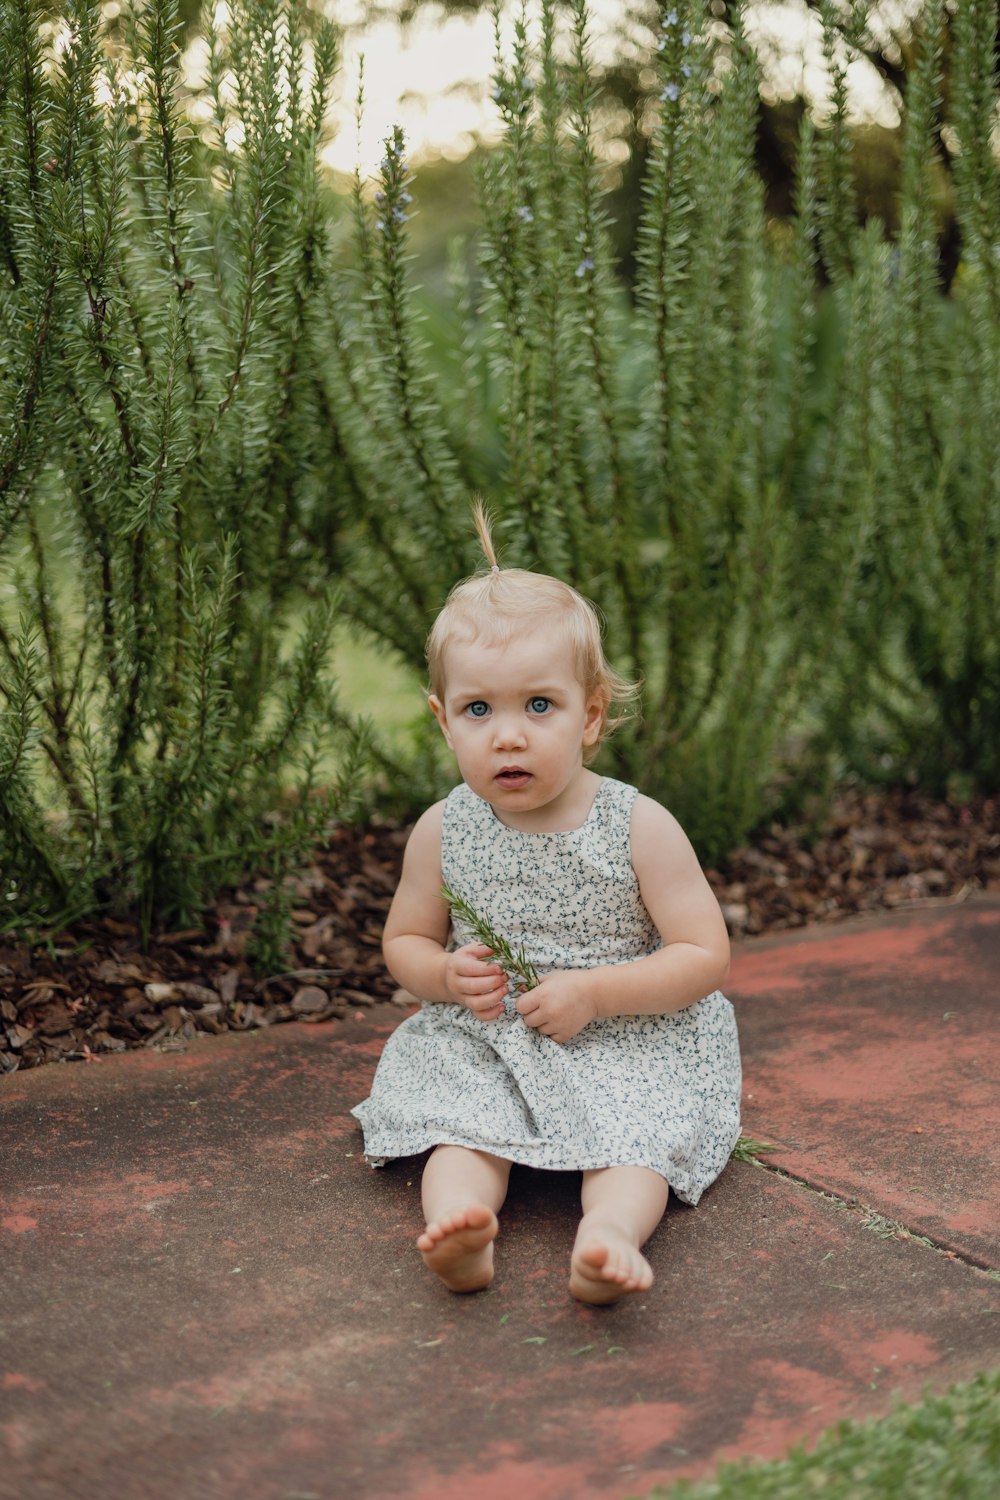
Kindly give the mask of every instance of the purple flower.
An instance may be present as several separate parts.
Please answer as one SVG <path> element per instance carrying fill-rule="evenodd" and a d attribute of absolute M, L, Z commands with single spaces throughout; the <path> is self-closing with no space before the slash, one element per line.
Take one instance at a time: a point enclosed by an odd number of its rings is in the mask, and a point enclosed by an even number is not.
<path fill-rule="evenodd" d="M 689 47 L 692 39 L 690 31 L 685 29 L 682 33 L 681 38 L 681 45 L 685 48 Z"/>
<path fill-rule="evenodd" d="M 677 100 L 680 93 L 680 89 L 676 82 L 670 81 L 664 88 L 660 96 L 661 101 L 669 101 L 673 102 Z"/>
<path fill-rule="evenodd" d="M 524 223 L 533 223 L 533 214 L 530 207 L 524 205 L 517 208 L 517 215 Z"/>
<path fill-rule="evenodd" d="M 595 263 L 589 254 L 585 255 L 577 267 L 575 274 L 578 278 L 582 278 L 586 273 L 593 270 Z"/>
<path fill-rule="evenodd" d="M 672 10 L 664 15 L 661 23 L 662 29 L 667 29 L 676 25 L 678 21 L 678 14 L 676 10 Z"/>
<path fill-rule="evenodd" d="M 692 70 L 688 64 L 685 63 L 681 65 L 681 73 L 686 78 L 690 78 Z"/>

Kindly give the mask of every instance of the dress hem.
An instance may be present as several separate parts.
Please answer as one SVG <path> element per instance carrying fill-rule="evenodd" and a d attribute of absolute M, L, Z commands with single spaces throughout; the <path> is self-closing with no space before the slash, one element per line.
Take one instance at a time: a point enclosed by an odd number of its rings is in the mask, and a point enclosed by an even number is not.
<path fill-rule="evenodd" d="M 653 1171 L 664 1178 L 675 1196 L 690 1206 L 695 1206 L 703 1194 L 721 1175 L 730 1158 L 728 1153 L 724 1164 L 696 1190 L 678 1186 L 664 1167 L 647 1159 L 605 1157 L 568 1160 L 548 1160 L 543 1163 L 516 1148 L 506 1147 L 501 1150 L 491 1150 L 481 1142 L 472 1142 L 468 1138 L 448 1137 L 437 1134 L 403 1152 L 381 1151 L 364 1149 L 365 1160 L 372 1169 L 377 1169 L 390 1162 L 418 1155 L 439 1145 L 451 1145 L 482 1151 L 514 1164 L 544 1171 L 581 1171 L 600 1170 L 616 1166 L 641 1166 Z M 732 1145 L 740 1136 L 738 1130 Z M 679 1175 L 682 1181 L 685 1175 L 682 1171 Z"/>

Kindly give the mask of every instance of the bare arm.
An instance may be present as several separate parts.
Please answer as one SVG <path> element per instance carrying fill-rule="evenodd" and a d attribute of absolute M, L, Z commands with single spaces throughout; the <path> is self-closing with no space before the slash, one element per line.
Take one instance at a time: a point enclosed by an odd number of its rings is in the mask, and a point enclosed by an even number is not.
<path fill-rule="evenodd" d="M 729 940 L 722 914 L 689 842 L 676 820 L 663 807 L 640 793 L 633 807 L 631 830 L 632 859 L 642 898 L 661 936 L 663 948 L 629 963 L 555 972 L 517 1002 L 525 1021 L 563 1043 L 594 1018 L 622 1015 L 661 1015 L 680 1011 L 716 989 L 725 980 L 729 966 Z"/>
<path fill-rule="evenodd" d="M 664 944 L 660 950 L 631 964 L 618 967 L 616 973 L 603 972 L 614 995 L 599 1005 L 599 1014 L 668 1014 L 684 1008 L 720 987 L 729 973 L 730 943 L 722 913 L 688 839 L 674 817 L 659 804 L 640 793 L 633 807 L 631 829 L 632 858 L 642 898 Z"/>
<path fill-rule="evenodd" d="M 446 949 L 450 927 L 449 911 L 442 896 L 441 837 L 443 802 L 430 808 L 416 824 L 407 843 L 401 875 L 384 929 L 383 952 L 386 964 L 396 981 L 420 1000 L 464 1004 L 481 1020 L 494 1019 L 501 1014 L 508 981 L 500 965 L 490 962 L 490 949 L 478 944 L 470 944 L 450 953 Z"/>

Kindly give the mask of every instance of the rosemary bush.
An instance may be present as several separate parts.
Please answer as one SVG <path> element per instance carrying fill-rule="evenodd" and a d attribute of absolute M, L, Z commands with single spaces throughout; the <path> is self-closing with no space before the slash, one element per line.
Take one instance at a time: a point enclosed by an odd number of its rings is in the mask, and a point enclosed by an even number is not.
<path fill-rule="evenodd" d="M 9 0 L 0 19 L 0 317 L 3 336 L 0 431 L 0 921 L 57 921 L 101 905 L 138 912 L 143 926 L 192 918 L 221 883 L 251 869 L 282 877 L 334 812 L 345 808 L 365 754 L 363 738 L 340 714 L 328 675 L 331 636 L 340 608 L 301 546 L 302 517 L 317 505 L 314 309 L 320 298 L 329 219 L 315 161 L 336 54 L 333 32 L 322 24 L 311 38 L 312 78 L 306 87 L 301 8 L 267 2 L 236 5 L 226 39 L 208 32 L 207 126 L 200 136 L 184 112 L 177 21 L 167 0 L 134 5 L 112 31 L 94 0 L 68 0 L 55 23 L 39 0 Z M 343 777 L 320 792 L 315 783 L 320 749 L 334 730 L 342 735 Z M 299 590 L 312 584 L 314 602 L 303 612 Z"/>
<path fill-rule="evenodd" d="M 110 22 L 95 0 L 68 0 L 57 30 L 41 0 L 9 0 L 0 15 L 0 856 L 6 910 L 19 921 L 107 904 L 140 910 L 145 925 L 190 916 L 237 869 L 283 873 L 372 767 L 386 805 L 408 810 L 433 793 L 444 774 L 426 736 L 409 745 L 372 745 L 341 711 L 328 678 L 334 621 L 353 622 L 420 673 L 425 633 L 452 583 L 476 565 L 468 501 L 480 489 L 498 515 L 505 561 L 561 573 L 601 605 L 616 666 L 645 680 L 644 718 L 608 746 L 606 764 L 670 803 L 706 858 L 719 857 L 780 806 L 793 816 L 830 773 L 834 748 L 865 768 L 961 787 L 995 787 L 1000 739 L 1000 430 L 1000 206 L 995 149 L 995 10 L 983 0 L 927 0 L 906 100 L 898 237 L 857 221 L 840 8 L 823 5 L 832 114 L 801 126 L 794 218 L 780 235 L 767 224 L 754 156 L 759 73 L 738 22 L 721 26 L 707 0 L 665 2 L 644 37 L 656 74 L 633 297 L 617 280 L 606 213 L 605 111 L 585 0 L 535 0 L 497 41 L 494 95 L 504 136 L 480 161 L 480 243 L 454 255 L 453 345 L 432 344 L 412 272 L 408 224 L 421 196 L 400 131 L 390 134 L 376 179 L 342 200 L 325 187 L 317 156 L 337 55 L 335 34 L 300 0 L 239 0 L 222 35 L 205 21 L 203 86 L 182 80 L 171 4 L 139 0 Z M 936 210 L 948 150 L 963 253 L 949 296 L 937 285 Z M 319 746 L 330 732 L 340 737 L 341 783 L 316 795 Z"/>
<path fill-rule="evenodd" d="M 998 764 L 998 309 L 995 12 L 979 0 L 957 8 L 930 0 L 918 20 L 919 60 L 904 101 L 905 147 L 897 244 L 876 221 L 858 226 L 842 11 L 821 6 L 832 89 L 830 117 L 801 125 L 794 219 L 786 236 L 770 232 L 754 158 L 759 74 L 738 22 L 723 29 L 703 0 L 662 4 L 649 43 L 658 78 L 642 211 L 634 304 L 616 280 L 603 204 L 602 104 L 584 0 L 538 0 L 498 49 L 493 91 L 505 133 L 480 170 L 482 233 L 477 269 L 460 268 L 454 372 L 434 378 L 406 269 L 413 184 L 399 134 L 388 142 L 375 205 L 355 190 L 357 256 L 335 341 L 345 368 L 358 347 L 374 349 L 380 379 L 365 392 L 365 441 L 354 468 L 352 609 L 419 669 L 421 637 L 449 583 L 476 560 L 463 536 L 463 493 L 482 484 L 499 517 L 507 562 L 560 572 L 601 604 L 616 665 L 645 679 L 644 720 L 611 744 L 607 762 L 671 803 L 707 858 L 719 857 L 778 808 L 793 816 L 845 763 L 930 784 L 995 787 Z M 935 200 L 945 176 L 937 161 L 941 128 L 950 125 L 963 258 L 952 297 L 937 287 Z M 941 45 L 950 32 L 948 108 L 942 113 Z M 822 327 L 833 340 L 823 368 L 816 353 Z"/>
<path fill-rule="evenodd" d="M 831 266 L 841 343 L 831 404 L 810 457 L 810 486 L 830 516 L 855 517 L 856 545 L 849 573 L 829 576 L 829 592 L 820 612 L 829 619 L 831 648 L 840 661 L 839 686 L 826 705 L 827 725 L 865 775 L 910 776 L 935 793 L 993 792 L 1000 781 L 1000 295 L 1000 178 L 994 140 L 997 103 L 995 7 L 976 0 L 955 8 L 935 2 L 924 7 L 905 109 L 899 235 L 891 244 L 876 223 L 846 239 Z M 946 176 L 942 169 L 942 141 L 949 141 L 950 177 L 963 249 L 957 274 L 947 299 L 938 284 L 937 207 Z"/>
<path fill-rule="evenodd" d="M 357 616 L 420 669 L 422 637 L 449 584 L 472 565 L 464 496 L 483 481 L 499 520 L 506 561 L 559 572 L 596 600 L 607 617 L 610 653 L 622 670 L 645 679 L 644 720 L 612 744 L 607 762 L 674 806 L 704 856 L 721 856 L 774 806 L 774 783 L 786 733 L 818 691 L 826 642 L 811 603 L 834 550 L 854 587 L 852 514 L 836 518 L 802 502 L 803 452 L 810 437 L 808 389 L 822 209 L 830 229 L 831 202 L 819 202 L 818 167 L 805 144 L 801 213 L 785 262 L 771 252 L 753 155 L 758 92 L 756 62 L 738 28 L 720 39 L 706 4 L 665 5 L 648 40 L 659 80 L 640 235 L 639 276 L 634 306 L 615 278 L 606 216 L 599 85 L 590 58 L 589 16 L 583 0 L 540 0 L 535 38 L 522 13 L 509 48 L 498 44 L 494 91 L 505 134 L 480 171 L 482 234 L 478 270 L 460 289 L 460 388 L 432 378 L 405 269 L 412 184 L 399 134 L 388 142 L 375 204 L 355 191 L 357 254 L 331 335 L 344 370 L 358 347 L 371 349 L 378 375 L 361 394 L 365 439 L 353 468 L 354 541 L 346 589 Z M 490 475 L 464 434 L 498 433 L 499 467 Z M 329 397 L 348 430 L 344 384 Z"/>

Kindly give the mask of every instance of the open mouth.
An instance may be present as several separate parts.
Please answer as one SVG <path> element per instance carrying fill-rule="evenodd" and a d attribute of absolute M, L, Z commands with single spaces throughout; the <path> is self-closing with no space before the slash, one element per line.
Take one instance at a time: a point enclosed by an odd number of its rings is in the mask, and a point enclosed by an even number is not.
<path fill-rule="evenodd" d="M 524 787 L 531 781 L 532 777 L 530 773 L 518 767 L 510 767 L 499 772 L 495 778 L 496 783 L 508 790 L 514 790 Z"/>

